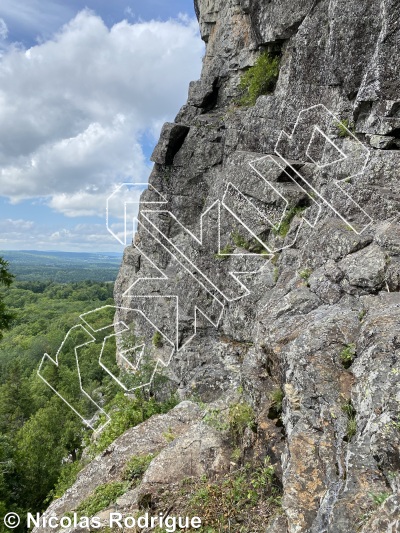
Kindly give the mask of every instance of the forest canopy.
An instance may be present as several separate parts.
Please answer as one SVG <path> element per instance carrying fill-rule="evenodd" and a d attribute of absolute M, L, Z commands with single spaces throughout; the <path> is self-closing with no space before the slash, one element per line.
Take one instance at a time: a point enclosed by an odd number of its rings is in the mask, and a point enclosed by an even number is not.
<path fill-rule="evenodd" d="M 45 353 L 54 357 L 70 329 L 77 324 L 82 313 L 107 306 L 113 306 L 113 284 L 88 280 L 62 284 L 51 281 L 12 281 L 6 263 L 2 264 L 3 271 L 0 298 L 5 318 L 4 334 L 0 344 L 0 533 L 6 533 L 2 518 L 7 512 L 16 512 L 23 516 L 28 512 L 42 512 L 52 499 L 59 497 L 74 481 L 79 471 L 85 464 L 81 456 L 84 448 L 86 461 L 102 450 L 127 429 L 140 423 L 154 414 L 168 411 L 176 402 L 174 397 L 158 403 L 151 391 L 139 389 L 134 395 L 127 397 L 113 379 L 99 366 L 100 339 L 80 350 L 80 363 L 86 391 L 98 401 L 111 418 L 111 422 L 95 443 L 91 441 L 91 433 L 81 420 L 38 376 L 39 365 Z M 87 400 L 80 389 L 73 348 L 67 354 L 62 366 L 49 365 L 50 380 L 54 382 L 64 398 L 85 409 Z M 121 372 L 116 363 L 116 345 L 114 340 L 106 344 L 102 357 L 116 376 Z M 145 364 L 142 370 L 130 377 L 139 383 L 148 381 Z M 17 533 L 26 530 L 22 523 Z M 99 425 L 103 422 L 97 415 Z"/>

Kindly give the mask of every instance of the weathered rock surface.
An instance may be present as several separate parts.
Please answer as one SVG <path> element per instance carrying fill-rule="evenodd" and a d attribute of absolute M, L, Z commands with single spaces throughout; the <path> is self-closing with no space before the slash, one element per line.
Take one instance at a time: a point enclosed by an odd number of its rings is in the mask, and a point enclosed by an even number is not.
<path fill-rule="evenodd" d="M 190 128 L 173 162 L 164 155 L 176 145 L 173 137 L 168 149 L 165 132 L 156 151 L 156 163 L 149 182 L 169 200 L 168 208 L 187 229 L 198 234 L 200 217 L 215 201 L 225 199 L 238 214 L 238 202 L 226 187 L 231 183 L 276 223 L 282 211 L 282 196 L 292 206 L 309 207 L 302 216 L 295 217 L 285 238 L 274 233 L 265 220 L 247 217 L 248 227 L 273 250 L 282 249 L 269 264 L 234 258 L 218 261 L 207 244 L 216 238 L 211 223 L 205 226 L 203 248 L 170 219 L 160 220 L 169 238 L 226 294 L 230 271 L 259 270 L 257 275 L 242 278 L 250 293 L 236 300 L 227 297 L 218 329 L 203 321 L 197 325 L 197 336 L 171 361 L 170 374 L 183 398 L 196 394 L 209 402 L 240 383 L 259 414 L 257 446 L 272 457 L 282 478 L 284 515 L 270 525 L 268 531 L 353 533 L 359 529 L 373 533 L 400 530 L 399 487 L 399 358 L 400 282 L 399 205 L 400 125 L 399 0 L 381 0 L 360 3 L 356 0 L 272 0 L 195 0 L 202 36 L 207 45 L 201 81 L 191 84 L 188 102 L 178 114 L 176 128 Z M 357 163 L 337 170 L 336 176 L 319 170 L 300 141 L 289 149 L 291 165 L 328 201 L 319 214 L 313 196 L 300 189 L 284 169 L 276 166 L 275 146 L 282 130 L 290 133 L 302 110 L 322 104 L 353 130 L 344 140 L 331 123 L 330 133 L 335 145 L 356 154 L 360 144 L 369 151 L 364 172 L 358 172 Z M 261 49 L 282 55 L 280 73 L 274 94 L 260 96 L 254 108 L 237 106 L 239 77 L 254 63 Z M 192 284 L 167 252 L 158 265 L 170 278 L 165 282 L 182 303 L 181 342 L 194 333 L 193 300 L 207 314 L 211 307 L 206 292 L 190 290 Z M 268 418 L 271 390 L 284 390 L 282 429 Z M 119 303 L 127 282 L 142 277 L 145 271 L 132 272 L 126 258 L 115 290 Z M 154 258 L 160 252 L 156 243 L 139 228 L 140 248 Z M 222 216 L 221 231 L 224 245 L 238 228 L 234 219 Z M 303 130 L 303 143 L 309 143 L 314 123 L 310 113 Z M 162 308 L 151 309 L 158 324 L 166 326 Z M 353 173 L 355 177 L 342 183 L 344 193 L 332 183 Z M 272 159 L 258 161 L 253 171 L 248 163 L 269 155 Z M 387 494 L 388 499 L 381 505 L 374 495 Z M 351 350 L 351 360 L 344 364 L 343 354 Z M 125 253 L 140 256 L 140 250 L 132 248 Z M 250 241 L 249 234 L 240 226 L 244 240 Z M 229 287 L 232 293 L 239 288 L 233 282 Z M 267 188 L 262 176 L 275 186 Z M 241 221 L 248 215 L 242 210 Z"/>
<path fill-rule="evenodd" d="M 175 439 L 171 445 L 163 450 L 152 462 L 147 471 L 139 488 L 139 501 L 151 502 L 152 494 L 156 494 L 160 487 L 173 484 L 192 477 L 199 478 L 204 475 L 214 478 L 230 470 L 230 448 L 226 443 L 221 433 L 202 422 L 193 426 L 187 433 Z"/>
<path fill-rule="evenodd" d="M 146 215 L 151 190 L 142 199 L 139 229 L 133 245 L 127 249 L 115 290 L 116 304 L 142 308 L 165 335 L 171 335 L 176 309 L 163 300 L 144 297 L 176 296 L 179 300 L 178 351 L 167 372 L 182 398 L 198 397 L 209 403 L 240 386 L 257 412 L 257 436 L 249 442 L 247 452 L 270 457 L 283 486 L 283 514 L 264 526 L 270 533 L 392 533 L 400 531 L 400 364 L 400 180 L 400 48 L 399 0 L 194 0 L 202 37 L 207 44 L 202 79 L 191 84 L 188 102 L 181 109 L 174 124 L 166 124 L 153 155 L 155 164 L 149 183 L 169 201 L 161 209 L 170 213 Z M 198 411 L 185 407 L 186 416 L 193 416 L 192 422 L 165 421 L 162 417 L 132 432 L 143 450 L 152 451 L 163 447 L 155 426 L 173 424 L 181 435 L 153 461 L 132 501 L 152 493 L 162 481 L 227 469 L 227 449 L 218 434 L 197 421 Z M 253 108 L 238 106 L 240 77 L 264 49 L 281 56 L 280 76 L 273 94 L 260 96 Z M 72 508 L 98 483 L 118 476 L 130 433 L 115 444 L 115 452 L 90 464 L 76 486 L 48 512 Z M 228 207 L 221 218 L 221 248 L 230 242 L 230 252 L 247 254 L 265 242 L 274 257 L 218 257 L 218 213 L 214 210 L 217 199 Z M 296 142 L 281 137 L 281 145 L 289 154 L 284 163 L 274 151 L 282 130 L 290 134 L 302 111 L 319 105 L 306 115 Z M 286 204 L 306 210 L 292 218 L 288 232 L 275 231 Z M 350 154 L 332 173 L 316 164 L 334 159 L 333 147 Z M 343 134 L 331 115 L 314 124 L 322 104 L 352 130 Z M 271 413 L 271 394 L 278 389 L 284 392 L 282 416 Z M 166 279 L 140 282 L 154 272 L 155 265 Z M 328 128 L 330 147 L 314 127 Z M 135 294 L 126 300 L 123 292 L 136 281 Z M 254 272 L 240 277 L 248 292 L 229 273 Z M 203 240 L 194 238 L 184 227 L 198 237 L 203 212 Z M 311 139 L 324 150 L 307 150 Z M 248 209 L 249 200 L 258 210 Z M 342 179 L 340 189 L 333 180 Z"/>
<path fill-rule="evenodd" d="M 98 486 L 111 482 L 121 480 L 126 465 L 131 457 L 158 453 L 168 445 L 168 436 L 171 432 L 177 437 L 187 432 L 202 416 L 202 412 L 197 405 L 190 402 L 183 402 L 167 414 L 154 416 L 145 422 L 129 430 L 116 440 L 103 452 L 87 465 L 79 474 L 76 482 L 63 496 L 52 503 L 45 513 L 46 518 L 53 516 L 60 518 L 68 512 L 75 510 L 87 497 L 91 495 Z M 136 493 L 131 492 L 120 498 L 119 509 L 127 506 L 131 509 L 135 501 Z M 51 532 L 51 528 L 40 527 L 32 531 Z"/>

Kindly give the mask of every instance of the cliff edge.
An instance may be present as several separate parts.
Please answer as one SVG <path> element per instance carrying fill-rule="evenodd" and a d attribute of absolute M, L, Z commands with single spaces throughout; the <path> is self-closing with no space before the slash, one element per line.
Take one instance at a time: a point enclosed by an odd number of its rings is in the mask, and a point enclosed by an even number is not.
<path fill-rule="evenodd" d="M 171 417 L 171 438 L 156 445 L 157 453 L 136 492 L 122 504 L 128 509 L 165 509 L 165 493 L 175 515 L 185 508 L 179 483 L 188 478 L 200 480 L 205 474 L 211 482 L 233 483 L 231 475 L 238 467 L 256 493 L 263 492 L 245 466 L 269 458 L 263 479 L 274 486 L 248 510 L 219 527 L 211 515 L 203 517 L 216 531 L 288 533 L 379 533 L 400 531 L 400 415 L 400 210 L 400 31 L 400 0 L 196 0 L 195 5 L 206 52 L 201 80 L 191 83 L 188 100 L 173 123 L 165 125 L 155 151 L 149 189 L 142 197 L 138 229 L 133 245 L 127 248 L 114 292 L 121 320 L 132 321 L 129 309 L 141 309 L 167 339 L 177 327 L 176 352 L 166 370 L 169 389 L 177 390 L 183 403 Z M 268 87 L 249 101 L 251 86 L 242 80 L 255 80 L 264 67 L 272 79 Z M 227 496 L 208 485 L 209 494 L 223 500 Z M 64 497 L 65 509 L 75 508 L 68 501 L 68 491 Z M 96 476 L 94 468 L 80 476 Z M 155 358 L 160 341 L 152 349 Z"/>

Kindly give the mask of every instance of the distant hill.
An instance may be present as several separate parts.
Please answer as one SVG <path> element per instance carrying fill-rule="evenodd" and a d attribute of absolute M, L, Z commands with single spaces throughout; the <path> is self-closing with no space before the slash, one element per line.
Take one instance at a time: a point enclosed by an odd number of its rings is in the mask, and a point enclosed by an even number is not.
<path fill-rule="evenodd" d="M 0 251 L 0 256 L 7 260 L 10 264 L 10 269 L 18 281 L 45 281 L 50 280 L 60 283 L 79 282 L 77 281 L 89 280 L 103 282 L 114 282 L 118 273 L 122 258 L 122 254 L 109 252 L 95 253 L 57 252 L 29 251 Z"/>

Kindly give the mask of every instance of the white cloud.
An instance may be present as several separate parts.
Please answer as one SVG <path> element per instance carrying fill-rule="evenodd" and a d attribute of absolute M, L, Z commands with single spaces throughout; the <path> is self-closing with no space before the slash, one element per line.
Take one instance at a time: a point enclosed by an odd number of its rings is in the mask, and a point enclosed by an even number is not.
<path fill-rule="evenodd" d="M 104 224 L 77 224 L 71 227 L 62 227 L 54 228 L 30 221 L 26 220 L 0 220 L 0 248 L 5 249 L 24 250 L 46 250 L 93 251 L 97 252 L 106 251 L 111 251 L 122 252 L 123 248 L 105 229 Z"/>
<path fill-rule="evenodd" d="M 21 219 L 10 219 L 6 219 L 0 220 L 0 230 L 5 233 L 9 231 L 25 230 L 32 229 L 35 223 L 32 221 Z"/>
<path fill-rule="evenodd" d="M 136 18 L 135 17 L 135 14 L 131 7 L 130 8 L 129 6 L 125 8 L 124 13 L 126 16 L 132 19 Z"/>
<path fill-rule="evenodd" d="M 68 20 L 73 16 L 74 12 L 71 6 L 64 5 L 56 3 L 52 0 L 2 0 L 0 7 L 0 16 L 11 23 L 9 25 L 16 25 L 25 29 L 44 35 L 53 29 L 59 28 L 63 21 Z"/>
<path fill-rule="evenodd" d="M 5 23 L 4 19 L 0 18 L 0 40 L 6 40 L 8 35 L 8 28 L 6 22 Z"/>
<path fill-rule="evenodd" d="M 149 172 L 140 143 L 141 135 L 146 131 L 157 134 L 164 119 L 172 119 L 186 99 L 188 81 L 199 77 L 203 47 L 197 31 L 197 23 L 190 20 L 141 22 L 133 24 L 123 21 L 108 29 L 99 17 L 87 10 L 80 13 L 51 39 L 28 50 L 10 48 L 0 59 L 0 195 L 6 196 L 14 202 L 27 198 L 46 197 L 53 208 L 70 216 L 92 214 L 99 210 L 94 203 L 101 202 L 114 183 L 128 181 L 139 182 L 146 181 Z"/>
<path fill-rule="evenodd" d="M 34 234 L 34 249 L 55 250 L 86 251 L 118 251 L 120 252 L 124 249 L 118 243 L 105 229 L 105 225 L 101 224 L 85 224 L 81 223 L 69 228 L 59 228 L 49 234 L 41 228 Z"/>

